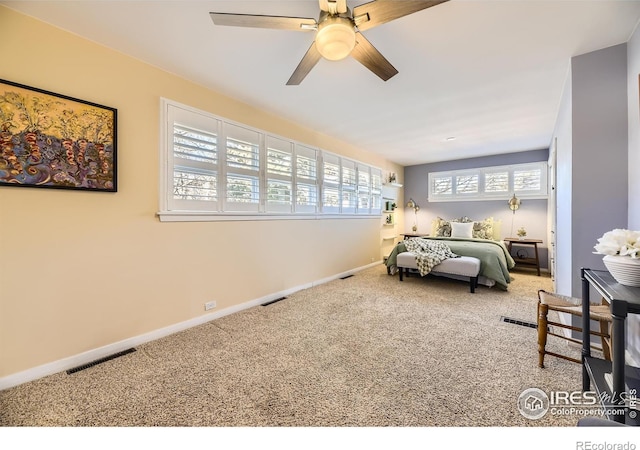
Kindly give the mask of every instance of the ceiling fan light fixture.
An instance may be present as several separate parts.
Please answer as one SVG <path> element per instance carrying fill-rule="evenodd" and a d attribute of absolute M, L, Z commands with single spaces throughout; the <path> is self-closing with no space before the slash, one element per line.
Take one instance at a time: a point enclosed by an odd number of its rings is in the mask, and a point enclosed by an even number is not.
<path fill-rule="evenodd" d="M 325 59 L 335 61 L 343 59 L 349 55 L 355 46 L 355 31 L 350 19 L 343 17 L 329 17 L 318 26 L 318 30 L 315 41 L 317 50 Z"/>

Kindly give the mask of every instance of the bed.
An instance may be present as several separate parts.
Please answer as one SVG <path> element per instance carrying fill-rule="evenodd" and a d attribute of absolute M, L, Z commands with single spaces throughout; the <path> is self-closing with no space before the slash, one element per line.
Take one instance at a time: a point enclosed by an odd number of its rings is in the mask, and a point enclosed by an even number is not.
<path fill-rule="evenodd" d="M 503 241 L 494 239 L 499 235 L 499 224 L 491 218 L 480 221 L 473 221 L 465 217 L 446 221 L 438 217 L 434 222 L 431 235 L 420 239 L 438 240 L 447 244 L 454 254 L 478 258 L 481 263 L 478 283 L 487 286 L 495 286 L 506 291 L 511 280 L 510 271 L 516 265 Z M 387 258 L 386 263 L 387 269 L 390 274 L 395 274 L 397 270 L 397 254 L 407 250 L 403 241 L 396 245 Z"/>

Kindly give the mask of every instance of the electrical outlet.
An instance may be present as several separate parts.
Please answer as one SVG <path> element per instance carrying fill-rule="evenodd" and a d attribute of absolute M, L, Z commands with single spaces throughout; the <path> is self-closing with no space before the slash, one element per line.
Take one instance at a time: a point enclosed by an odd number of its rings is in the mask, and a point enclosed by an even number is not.
<path fill-rule="evenodd" d="M 205 303 L 204 308 L 205 306 L 205 311 L 207 311 L 215 308 L 216 306 L 216 302 L 214 301 L 209 302 Z"/>

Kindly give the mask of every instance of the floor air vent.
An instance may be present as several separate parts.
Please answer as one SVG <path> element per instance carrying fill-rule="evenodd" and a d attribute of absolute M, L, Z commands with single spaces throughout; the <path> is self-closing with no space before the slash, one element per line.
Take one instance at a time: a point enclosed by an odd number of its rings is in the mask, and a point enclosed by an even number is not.
<path fill-rule="evenodd" d="M 267 306 L 283 300 L 287 298 L 288 297 L 281 297 L 270 301 L 263 304 L 260 305 L 262 306 Z"/>
<path fill-rule="evenodd" d="M 66 371 L 68 375 L 72 374 L 77 372 L 94 366 L 102 363 L 136 351 L 135 347 L 125 350 L 94 361 L 68 370 Z"/>
<path fill-rule="evenodd" d="M 537 329 L 537 324 L 532 322 L 524 321 L 517 319 L 510 318 L 502 316 L 500 320 L 504 322 L 513 324 L 527 327 Z"/>
<path fill-rule="evenodd" d="M 339 278 L 343 280 L 354 276 L 353 274 L 348 274 L 350 275 L 347 275 L 343 277 Z"/>

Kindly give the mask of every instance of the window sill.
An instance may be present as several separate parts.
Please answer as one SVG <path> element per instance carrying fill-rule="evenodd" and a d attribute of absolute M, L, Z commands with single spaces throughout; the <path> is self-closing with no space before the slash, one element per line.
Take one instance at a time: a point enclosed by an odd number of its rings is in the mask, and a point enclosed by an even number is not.
<path fill-rule="evenodd" d="M 161 222 L 207 222 L 230 221 L 251 221 L 274 220 L 313 220 L 336 219 L 374 219 L 379 220 L 380 216 L 379 213 L 363 214 L 341 214 L 329 213 L 325 214 L 317 213 L 308 213 L 288 214 L 266 213 L 257 214 L 255 213 L 215 213 L 196 211 L 163 211 L 155 213 Z"/>

